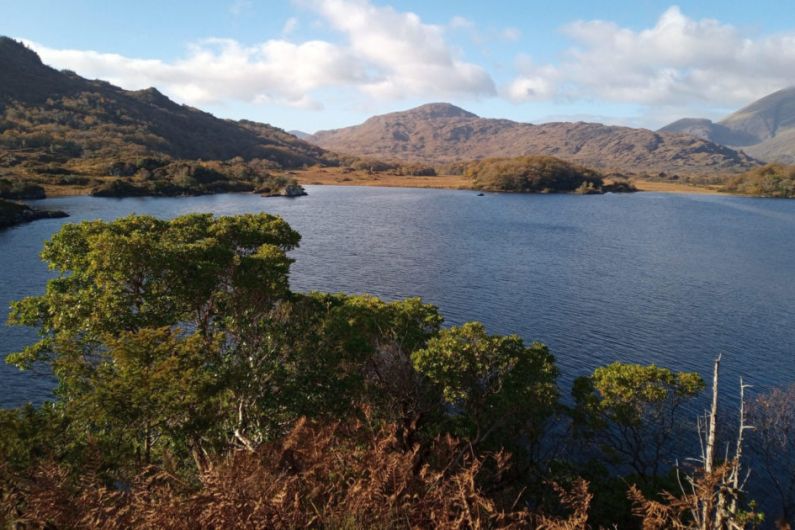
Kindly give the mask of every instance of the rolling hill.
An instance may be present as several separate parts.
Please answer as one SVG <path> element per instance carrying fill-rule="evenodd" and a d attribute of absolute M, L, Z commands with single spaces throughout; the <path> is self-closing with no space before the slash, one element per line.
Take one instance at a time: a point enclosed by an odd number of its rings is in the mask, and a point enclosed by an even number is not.
<path fill-rule="evenodd" d="M 289 168 L 331 161 L 330 155 L 320 148 L 270 125 L 252 122 L 220 119 L 200 110 L 173 102 L 154 88 L 137 91 L 127 91 L 103 81 L 85 79 L 70 71 L 59 71 L 44 64 L 35 52 L 13 39 L 0 36 L 0 177 L 8 175 L 110 175 L 123 163 L 149 158 L 164 160 L 255 160 L 266 167 Z"/>
<path fill-rule="evenodd" d="M 432 103 L 409 110 L 372 117 L 360 125 L 315 133 L 307 139 L 326 149 L 356 156 L 438 163 L 497 157 L 509 157 L 529 155 L 549 155 L 605 171 L 616 171 L 628 174 L 659 173 L 691 175 L 741 171 L 758 165 L 757 161 L 742 153 L 696 136 L 590 123 L 549 123 L 536 125 L 503 119 L 483 118 L 448 103 Z"/>
<path fill-rule="evenodd" d="M 795 86 L 765 96 L 716 123 L 706 119 L 682 119 L 663 127 L 660 131 L 692 134 L 701 138 L 731 147 L 740 148 L 754 158 L 768 162 L 795 163 Z"/>

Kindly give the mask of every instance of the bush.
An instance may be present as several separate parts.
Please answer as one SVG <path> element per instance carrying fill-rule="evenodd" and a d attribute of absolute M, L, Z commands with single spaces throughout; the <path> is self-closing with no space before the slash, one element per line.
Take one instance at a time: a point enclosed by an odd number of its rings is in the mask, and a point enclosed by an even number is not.
<path fill-rule="evenodd" d="M 739 176 L 733 178 L 723 187 L 725 191 L 742 194 L 782 198 L 788 198 L 795 197 L 795 166 L 790 166 L 773 163 L 749 171 Z"/>

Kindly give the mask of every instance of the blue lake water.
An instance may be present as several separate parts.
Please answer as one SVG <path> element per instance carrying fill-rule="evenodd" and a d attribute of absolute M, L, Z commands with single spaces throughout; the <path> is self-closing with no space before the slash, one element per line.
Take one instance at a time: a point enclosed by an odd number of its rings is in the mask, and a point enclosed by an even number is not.
<path fill-rule="evenodd" d="M 66 210 L 71 218 L 38 221 L 0 232 L 0 307 L 6 309 L 12 300 L 41 292 L 50 273 L 37 256 L 44 241 L 64 223 L 90 219 L 111 219 L 134 212 L 169 217 L 191 212 L 225 214 L 264 211 L 281 215 L 304 236 L 300 248 L 293 253 L 292 286 L 297 290 L 367 292 L 389 299 L 418 295 L 439 306 L 449 324 L 480 319 L 494 333 L 513 333 L 548 344 L 557 358 L 565 388 L 573 377 L 615 360 L 651 363 L 708 374 L 714 356 L 724 353 L 723 380 L 734 385 L 741 374 L 758 391 L 795 381 L 795 201 L 730 197 L 647 193 L 594 196 L 493 194 L 480 197 L 468 191 L 308 186 L 309 196 L 291 199 L 232 194 L 187 198 L 143 198 L 111 199 L 72 197 L 36 201 L 36 206 Z M 3 363 L 0 367 L 0 408 L 49 398 L 54 383 L 46 373 L 22 373 Z M 35 333 L 30 329 L 0 326 L 0 358 L 34 341 Z"/>

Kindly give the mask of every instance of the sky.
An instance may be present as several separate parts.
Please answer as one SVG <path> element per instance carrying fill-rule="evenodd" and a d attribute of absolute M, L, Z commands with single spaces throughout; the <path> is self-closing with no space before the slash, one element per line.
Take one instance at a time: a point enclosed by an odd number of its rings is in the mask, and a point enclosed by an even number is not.
<path fill-rule="evenodd" d="M 371 115 L 407 109 L 428 102 L 447 101 L 483 116 L 535 123 L 550 121 L 587 121 L 656 128 L 684 116 L 718 119 L 764 95 L 795 84 L 795 19 L 780 0 L 709 0 L 670 2 L 647 0 L 554 0 L 459 0 L 454 2 L 422 0 L 130 0 L 0 0 L 0 34 L 21 40 L 40 54 L 45 63 L 133 90 L 154 86 L 176 101 L 206 110 L 220 117 L 261 121 L 287 129 L 309 132 L 358 124 Z"/>

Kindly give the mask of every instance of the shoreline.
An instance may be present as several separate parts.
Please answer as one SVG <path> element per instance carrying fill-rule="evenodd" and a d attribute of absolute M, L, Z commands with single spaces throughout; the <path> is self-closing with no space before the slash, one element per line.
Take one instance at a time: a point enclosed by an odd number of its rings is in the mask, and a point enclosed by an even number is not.
<path fill-rule="evenodd" d="M 380 174 L 368 174 L 364 172 L 344 172 L 336 168 L 314 168 L 310 169 L 291 172 L 301 185 L 374 186 L 410 188 L 453 189 L 479 191 L 471 186 L 471 180 L 461 175 L 415 176 L 411 176 Z M 638 188 L 638 192 L 650 192 L 715 195 L 735 195 L 710 187 L 695 186 L 674 182 L 666 182 L 629 179 Z"/>
<path fill-rule="evenodd" d="M 416 176 L 383 174 L 371 174 L 361 171 L 346 172 L 338 168 L 311 168 L 311 169 L 288 171 L 288 175 L 295 178 L 302 185 L 360 186 L 431 189 L 446 189 L 479 191 L 471 186 L 471 180 L 461 175 Z M 674 182 L 653 181 L 630 179 L 640 192 L 646 192 L 736 196 L 713 187 L 697 186 Z M 47 198 L 90 195 L 91 187 L 44 185 Z"/>

